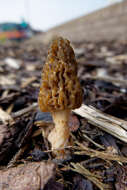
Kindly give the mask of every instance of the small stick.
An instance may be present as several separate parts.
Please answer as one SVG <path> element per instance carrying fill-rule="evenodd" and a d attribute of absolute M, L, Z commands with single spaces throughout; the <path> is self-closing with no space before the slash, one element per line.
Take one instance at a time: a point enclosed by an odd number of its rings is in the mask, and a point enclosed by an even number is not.
<path fill-rule="evenodd" d="M 92 143 L 97 147 L 103 149 L 104 151 L 105 148 L 101 145 L 97 143 L 90 138 L 85 134 L 83 134 L 84 139 L 85 138 Z"/>
<path fill-rule="evenodd" d="M 97 157 L 101 159 L 106 160 L 121 162 L 121 163 L 124 162 L 122 163 L 127 163 L 127 158 L 123 156 L 120 156 L 113 154 L 102 151 L 98 151 L 91 148 L 86 147 L 80 143 L 78 142 L 75 143 L 80 147 L 78 147 L 76 148 L 80 150 L 79 151 L 75 151 L 75 154 L 80 155 L 87 155 L 91 157 Z"/>
<path fill-rule="evenodd" d="M 22 115 L 26 114 L 28 112 L 32 111 L 36 109 L 38 105 L 37 103 L 33 103 L 32 105 L 28 107 L 14 113 L 12 113 L 12 117 L 15 118 L 20 117 Z"/>
<path fill-rule="evenodd" d="M 15 164 L 20 158 L 25 151 L 28 147 L 26 144 L 25 146 L 19 149 L 19 150 L 15 155 L 10 161 L 7 166 L 7 168 L 13 167 Z"/>
<path fill-rule="evenodd" d="M 48 153 L 56 151 L 59 151 L 67 149 L 71 149 L 75 146 L 67 146 L 65 147 L 59 148 L 55 148 L 51 150 L 46 150 L 42 152 Z"/>
<path fill-rule="evenodd" d="M 21 87 L 21 88 L 25 88 L 31 83 L 37 79 L 34 75 L 33 77 L 31 77 L 27 79 L 25 80 L 27 81 L 22 82 Z"/>
<path fill-rule="evenodd" d="M 71 170 L 79 173 L 88 179 L 92 182 L 101 190 L 106 190 L 107 188 L 107 190 L 111 189 L 110 186 L 110 185 L 102 183 L 100 180 L 99 178 L 98 180 L 99 176 L 97 174 L 95 175 L 87 169 L 80 164 L 78 163 L 74 164 L 76 163 L 71 163 L 71 166 L 74 166 L 69 168 L 71 169 Z"/>

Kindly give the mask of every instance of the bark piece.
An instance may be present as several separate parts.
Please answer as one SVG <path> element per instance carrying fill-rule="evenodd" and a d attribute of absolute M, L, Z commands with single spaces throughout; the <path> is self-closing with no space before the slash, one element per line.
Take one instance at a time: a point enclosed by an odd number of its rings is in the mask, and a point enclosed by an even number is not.
<path fill-rule="evenodd" d="M 45 185 L 52 176 L 53 178 L 54 172 L 55 174 L 54 168 L 54 164 L 52 163 L 38 162 L 40 163 L 32 162 L 34 163 L 29 163 L 24 165 L 20 165 L 17 167 L 11 168 L 7 170 L 1 170 L 0 173 L 0 190 L 12 190 L 10 189 L 17 190 L 38 190 L 43 189 Z"/>

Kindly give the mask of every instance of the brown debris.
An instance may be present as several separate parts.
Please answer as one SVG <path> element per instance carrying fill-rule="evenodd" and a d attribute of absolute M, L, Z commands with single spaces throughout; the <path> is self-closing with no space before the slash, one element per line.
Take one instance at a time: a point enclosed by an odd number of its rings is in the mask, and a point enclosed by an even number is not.
<path fill-rule="evenodd" d="M 125 166 L 126 167 L 123 166 L 121 167 L 119 167 L 117 171 L 116 182 L 115 184 L 116 190 L 127 190 L 127 167 Z"/>
<path fill-rule="evenodd" d="M 10 137 L 10 132 L 7 126 L 3 124 L 4 125 L 0 125 L 0 146 L 1 146 L 4 140 L 5 139 Z"/>
<path fill-rule="evenodd" d="M 78 175 L 74 177 L 74 183 L 72 189 L 73 190 L 77 189 L 78 190 L 82 189 L 83 190 L 93 190 L 93 186 L 91 182 L 89 180 L 85 180 L 85 179 Z"/>
<path fill-rule="evenodd" d="M 57 190 L 64 190 L 64 185 L 61 184 L 61 183 L 54 181 L 56 180 L 50 179 L 46 185 L 45 184 L 44 190 L 52 190 L 50 189 Z"/>

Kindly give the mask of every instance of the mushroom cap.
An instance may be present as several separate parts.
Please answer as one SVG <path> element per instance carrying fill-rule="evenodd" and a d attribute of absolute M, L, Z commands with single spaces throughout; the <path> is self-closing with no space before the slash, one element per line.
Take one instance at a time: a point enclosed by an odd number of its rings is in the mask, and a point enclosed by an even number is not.
<path fill-rule="evenodd" d="M 68 109 L 74 109 L 80 107 L 82 102 L 83 97 L 82 93 L 82 89 L 80 85 L 79 81 L 77 77 L 77 63 L 75 57 L 74 51 L 70 45 L 70 42 L 66 39 L 61 38 L 63 37 L 58 37 L 52 41 L 51 45 L 49 49 L 47 59 L 45 65 L 43 66 L 42 77 L 42 81 L 39 94 L 38 101 L 41 111 L 47 112 L 51 112 Z"/>

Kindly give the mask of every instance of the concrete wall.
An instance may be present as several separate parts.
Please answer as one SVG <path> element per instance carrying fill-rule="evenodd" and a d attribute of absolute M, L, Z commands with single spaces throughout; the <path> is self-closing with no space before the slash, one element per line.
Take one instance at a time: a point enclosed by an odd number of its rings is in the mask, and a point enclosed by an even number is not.
<path fill-rule="evenodd" d="M 127 1 L 123 1 L 122 3 L 118 3 L 108 7 L 95 12 L 90 14 L 71 21 L 59 26 L 52 29 L 47 32 L 43 37 L 44 42 L 48 42 L 53 36 L 57 35 L 61 35 L 67 38 L 72 41 L 76 41 L 79 42 L 83 40 L 92 41 L 112 40 L 116 39 L 119 40 L 127 40 Z"/>

